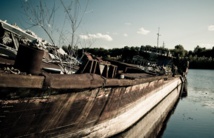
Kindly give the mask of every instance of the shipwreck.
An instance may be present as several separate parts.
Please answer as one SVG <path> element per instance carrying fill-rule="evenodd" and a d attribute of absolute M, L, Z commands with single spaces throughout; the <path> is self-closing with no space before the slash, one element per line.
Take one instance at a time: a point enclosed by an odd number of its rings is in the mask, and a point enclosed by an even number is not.
<path fill-rule="evenodd" d="M 15 27 L 1 21 L 1 38 L 0 75 L 0 137 L 111 137 L 123 132 L 136 124 L 139 120 L 143 120 L 141 127 L 143 130 L 141 134 L 144 137 L 153 137 L 157 136 L 165 119 L 170 111 L 177 101 L 181 92 L 182 84 L 185 80 L 185 76 L 177 74 L 172 75 L 172 72 L 156 74 L 152 73 L 147 70 L 143 70 L 141 66 L 133 64 L 110 60 L 105 60 L 95 57 L 88 53 L 85 53 L 85 57 L 81 65 L 75 59 L 71 59 L 74 66 L 79 66 L 75 68 L 75 73 L 67 74 L 62 74 L 63 70 L 56 61 L 51 58 L 48 48 L 53 49 L 54 47 L 46 46 L 46 50 L 36 47 L 34 43 L 28 44 L 19 42 L 24 38 L 34 42 L 34 36 L 25 32 L 21 31 Z M 62 62 L 61 66 L 66 67 L 67 62 Z M 186 70 L 182 73 L 186 74 Z M 128 137 L 129 133 L 125 136 Z"/>

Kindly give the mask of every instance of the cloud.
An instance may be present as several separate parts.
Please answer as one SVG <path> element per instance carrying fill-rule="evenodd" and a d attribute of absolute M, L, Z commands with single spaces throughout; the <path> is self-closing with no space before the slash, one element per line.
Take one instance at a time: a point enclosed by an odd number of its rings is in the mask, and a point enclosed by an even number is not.
<path fill-rule="evenodd" d="M 149 33 L 151 31 L 147 30 L 146 30 L 142 27 L 140 28 L 139 29 L 137 32 L 139 34 L 145 35 Z"/>
<path fill-rule="evenodd" d="M 80 35 L 78 36 L 82 39 L 88 40 L 89 39 L 102 39 L 108 41 L 112 41 L 113 40 L 111 36 L 106 34 L 98 33 L 96 34 L 90 34 L 84 35 Z"/>
<path fill-rule="evenodd" d="M 209 25 L 208 28 L 209 31 L 214 31 L 214 25 Z"/>
<path fill-rule="evenodd" d="M 129 35 L 126 33 L 124 33 L 123 36 L 127 37 Z"/>

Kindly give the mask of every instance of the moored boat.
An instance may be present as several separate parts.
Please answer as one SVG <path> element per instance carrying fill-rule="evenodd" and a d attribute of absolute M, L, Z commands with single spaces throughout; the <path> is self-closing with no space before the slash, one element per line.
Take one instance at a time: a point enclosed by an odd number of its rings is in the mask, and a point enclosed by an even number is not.
<path fill-rule="evenodd" d="M 127 64 L 119 62 L 116 64 L 111 64 L 110 62 L 102 63 L 93 59 L 88 61 L 81 69 L 80 74 L 73 74 L 69 75 L 49 73 L 44 71 L 37 75 L 13 74 L 3 71 L 0 74 L 0 114 L 0 133 L 1 137 L 23 137 L 21 136 L 31 137 L 109 137 L 124 131 L 143 117 L 155 107 L 174 90 L 179 88 L 182 83 L 181 76 L 177 76 L 173 77 L 164 75 L 162 76 L 155 76 L 144 73 L 129 73 L 128 69 L 134 69 L 134 65 Z M 3 62 L 0 67 L 12 66 L 12 60 L 11 64 Z M 123 78 L 119 78 L 117 69 L 122 70 Z M 179 93 L 179 89 L 173 98 L 173 100 L 177 100 Z M 100 68 L 101 63 L 103 67 L 102 74 Z"/>
<path fill-rule="evenodd" d="M 46 51 L 27 45 L 16 43 L 20 35 L 27 34 L 22 32 L 12 26 L 8 26 L 1 22 L 1 26 L 5 29 L 2 33 L 4 39 L 9 40 L 1 44 L 3 56 L 0 56 L 0 137 L 111 137 L 123 132 L 136 124 L 139 120 L 143 120 L 145 130 L 142 137 L 150 137 L 159 132 L 160 124 L 165 118 L 160 116 L 165 116 L 178 98 L 180 94 L 180 88 L 184 79 L 184 75 L 178 75 L 167 73 L 159 73 L 151 71 L 146 71 L 137 65 L 121 62 L 109 60 L 103 60 L 99 58 L 91 56 L 89 53 L 85 53 L 85 58 L 80 67 L 73 67 L 72 71 L 64 71 L 65 67 L 65 63 L 60 60 L 53 62 L 53 58 L 47 57 L 58 55 L 51 55 Z M 151 118 L 150 113 L 158 111 L 159 117 Z M 72 65 L 76 66 L 78 61 L 72 58 Z M 13 46 L 13 50 L 9 49 L 9 55 L 7 43 Z M 63 74 L 60 72 L 76 72 L 72 74 Z M 10 35 L 14 35 L 10 42 Z M 160 110 L 156 110 L 158 106 Z"/>

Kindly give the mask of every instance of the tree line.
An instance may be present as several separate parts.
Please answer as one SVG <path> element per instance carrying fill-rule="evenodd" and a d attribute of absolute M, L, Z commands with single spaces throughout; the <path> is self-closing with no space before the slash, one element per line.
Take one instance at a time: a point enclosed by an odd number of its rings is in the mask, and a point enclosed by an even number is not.
<path fill-rule="evenodd" d="M 155 47 L 148 45 L 144 45 L 146 46 L 125 46 L 122 48 L 114 48 L 110 49 L 98 48 L 90 48 L 78 49 L 77 52 L 78 57 L 81 57 L 83 51 L 88 52 L 99 57 L 106 58 L 110 58 L 115 60 L 124 61 L 132 60 L 133 56 L 138 55 L 142 56 L 146 59 L 149 58 L 149 54 L 144 51 L 148 49 L 153 50 L 157 49 L 155 50 L 161 51 L 167 53 L 171 53 L 171 54 L 174 58 L 181 59 L 185 59 L 189 61 L 189 68 L 194 69 L 214 69 L 214 45 L 212 49 L 207 49 L 204 47 L 200 47 L 199 45 L 194 48 L 194 50 L 190 50 L 190 51 L 185 50 L 183 46 L 181 45 L 177 45 L 173 48 L 175 49 L 169 49 L 161 47 Z M 68 52 L 67 47 L 64 46 L 63 49 Z"/>
<path fill-rule="evenodd" d="M 189 51 L 185 50 L 183 46 L 182 45 L 178 45 L 173 49 L 171 51 L 173 55 L 174 56 L 178 58 L 184 58 L 188 60 L 190 64 L 190 68 L 195 69 L 214 69 L 214 46 L 210 49 L 206 49 L 205 47 L 201 47 L 198 45 L 195 47 L 193 51 L 191 50 Z"/>

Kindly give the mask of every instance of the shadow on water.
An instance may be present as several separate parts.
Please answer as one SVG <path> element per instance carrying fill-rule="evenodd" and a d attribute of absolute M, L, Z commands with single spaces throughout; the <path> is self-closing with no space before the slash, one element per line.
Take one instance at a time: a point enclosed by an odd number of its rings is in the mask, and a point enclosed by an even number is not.
<path fill-rule="evenodd" d="M 160 132 L 157 137 L 160 138 L 162 137 L 165 130 L 166 130 L 167 124 L 167 123 L 172 115 L 173 115 L 180 100 L 181 99 L 186 98 L 188 95 L 188 88 L 187 90 L 188 83 L 187 79 L 186 79 L 181 88 L 180 94 L 180 98 L 178 100 L 175 104 L 174 106 L 167 116 L 166 119 L 163 124 Z"/>
<path fill-rule="evenodd" d="M 187 81 L 185 81 L 181 87 L 180 93 L 180 97 L 176 102 L 175 104 L 169 112 L 166 118 L 165 117 L 165 121 L 163 121 L 157 129 L 151 131 L 155 134 L 151 134 L 152 136 L 157 137 L 162 137 L 164 131 L 165 131 L 167 124 L 168 120 L 169 122 L 170 117 L 174 112 L 177 106 L 179 101 L 184 98 L 187 97 L 188 93 L 187 95 Z M 144 119 L 142 118 L 131 127 L 126 130 L 125 131 L 118 134 L 112 137 L 117 138 L 124 138 L 135 137 L 137 136 L 141 137 L 144 130 L 141 127 L 142 123 L 144 123 Z M 159 133 L 156 132 L 160 131 L 159 132 Z M 131 132 L 131 136 L 130 134 Z M 162 129 L 159 129 L 160 128 Z"/>
<path fill-rule="evenodd" d="M 181 90 L 181 94 L 180 98 L 182 99 L 187 97 L 188 95 L 188 90 L 187 89 L 188 83 L 187 79 L 186 79 L 182 86 Z"/>

